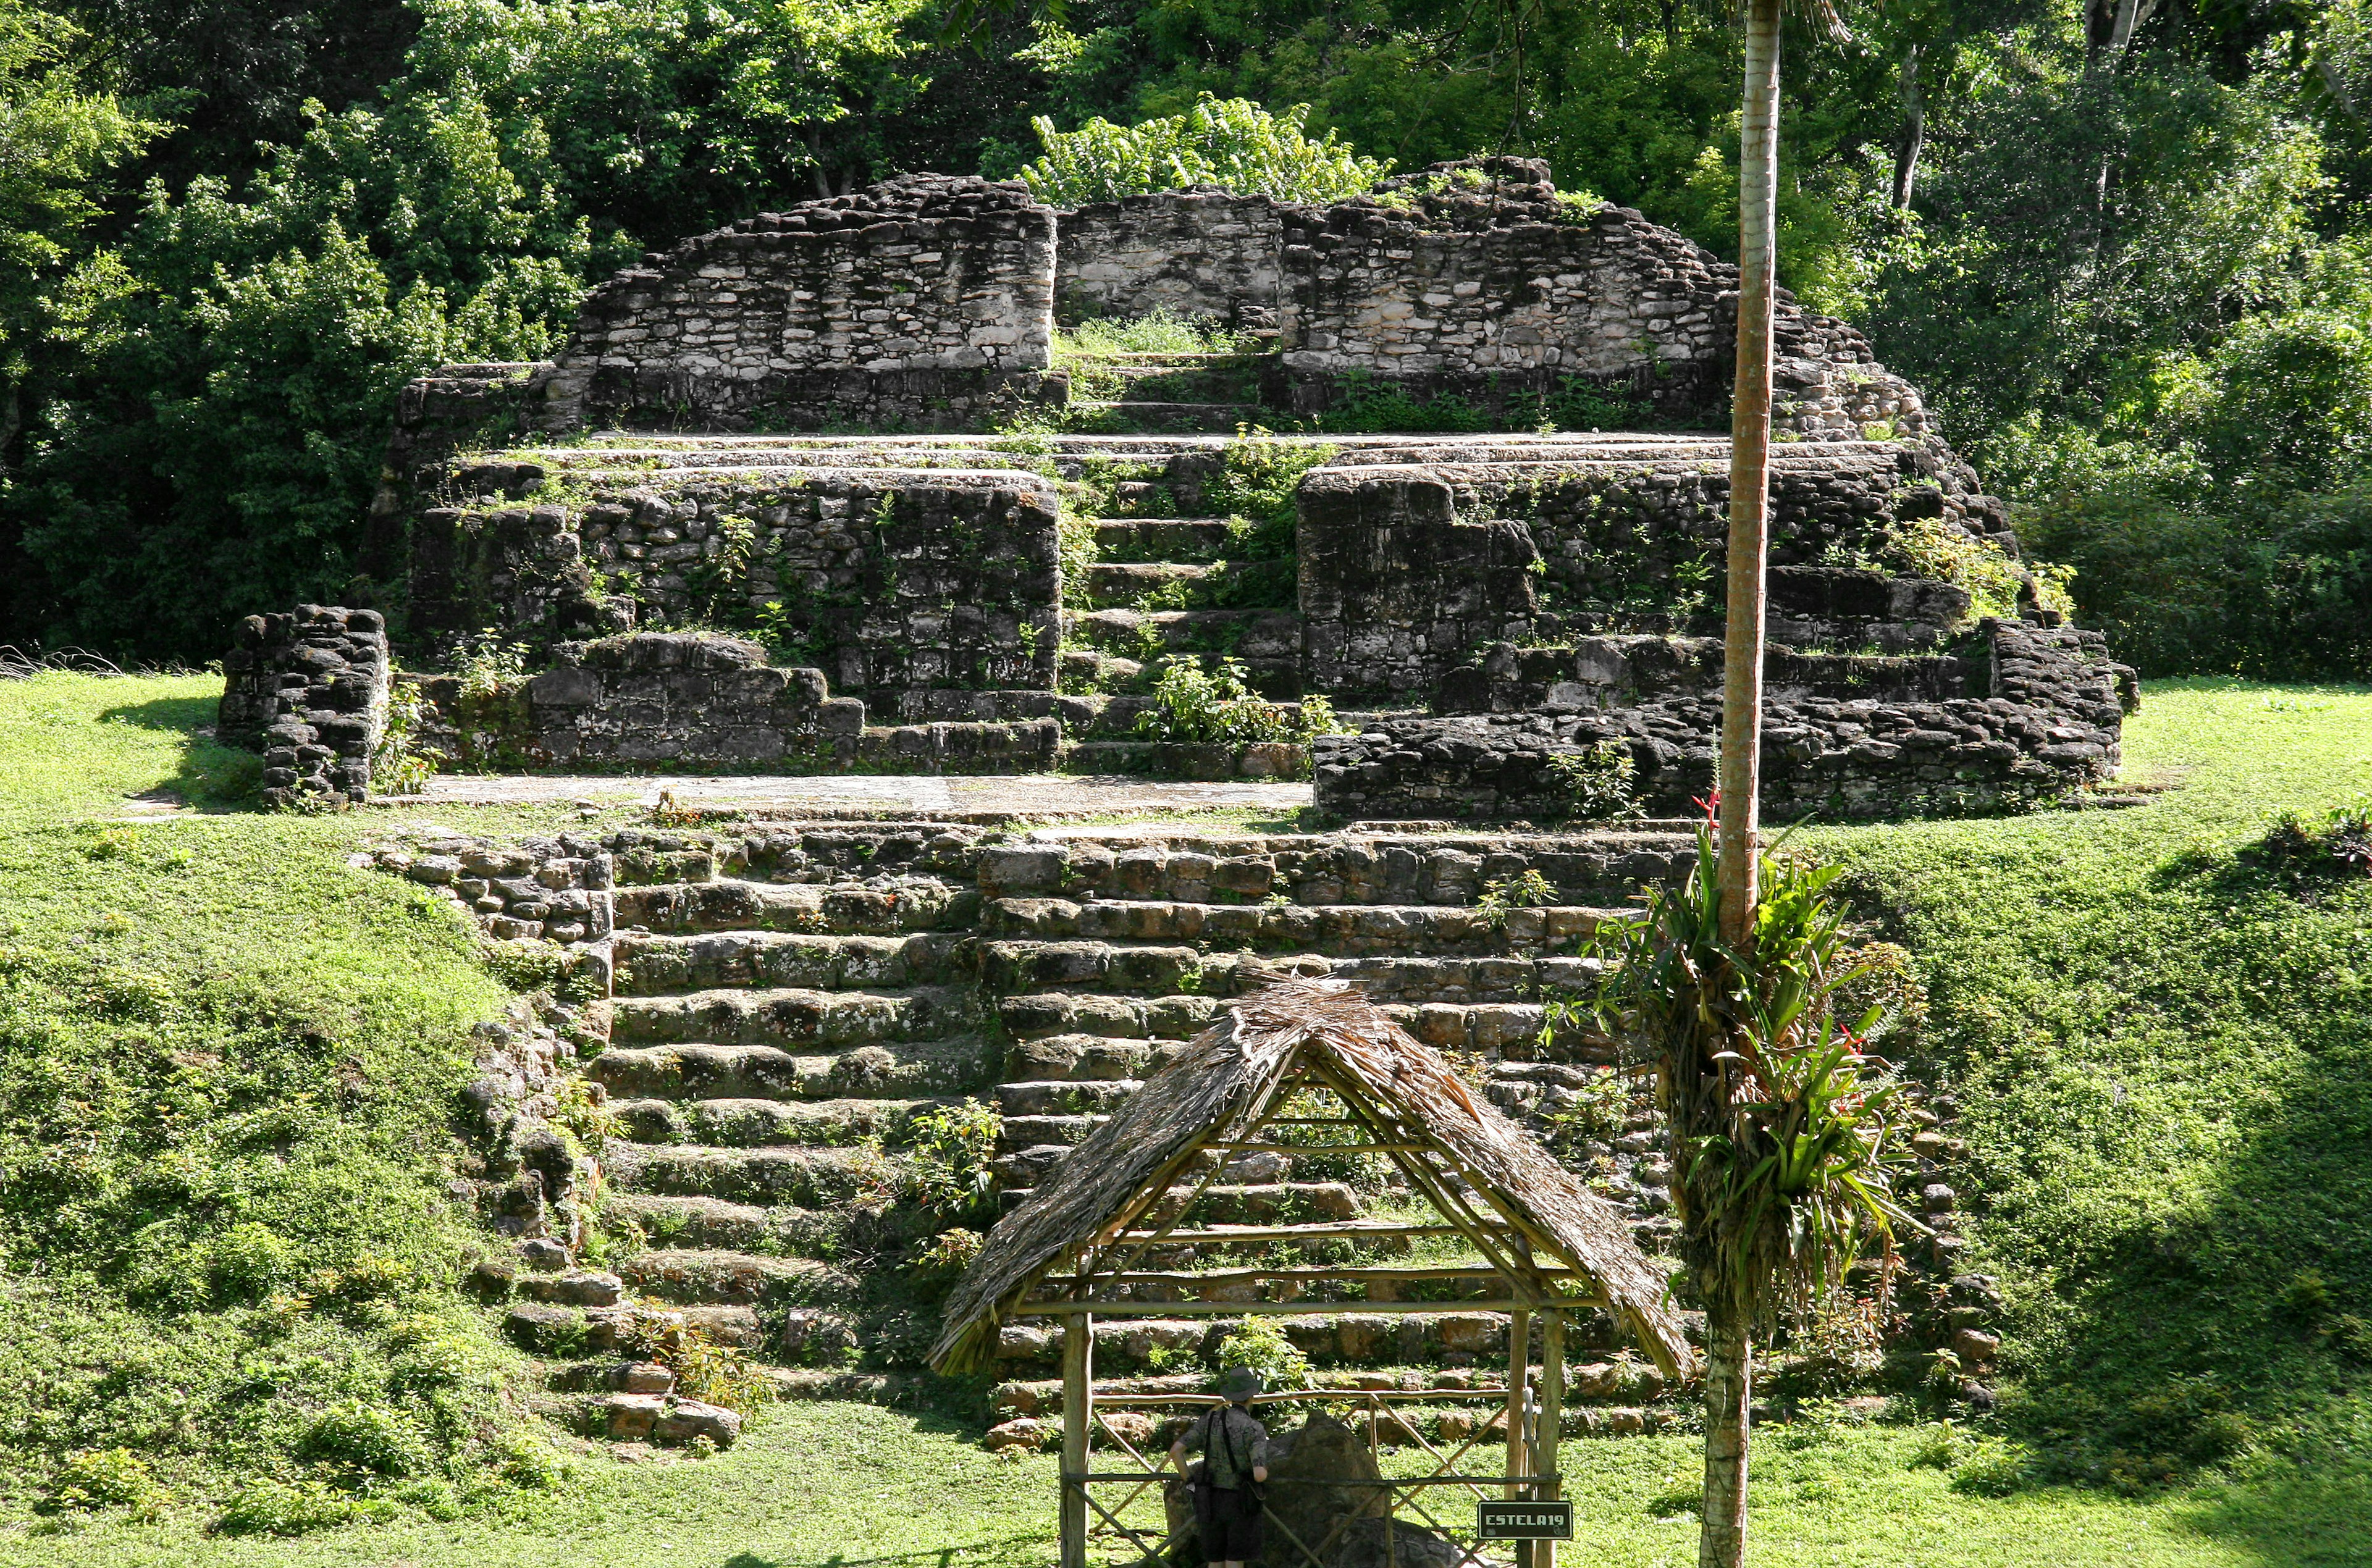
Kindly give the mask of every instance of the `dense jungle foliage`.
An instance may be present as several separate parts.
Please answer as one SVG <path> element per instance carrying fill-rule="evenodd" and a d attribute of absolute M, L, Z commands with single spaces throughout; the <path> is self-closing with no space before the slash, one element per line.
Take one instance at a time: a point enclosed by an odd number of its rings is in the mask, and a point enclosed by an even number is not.
<path fill-rule="evenodd" d="M 437 361 L 532 357 L 556 342 L 584 287 L 637 251 L 756 210 L 913 168 L 1012 174 L 1039 153 L 1035 117 L 1064 130 L 1181 113 L 1206 92 L 1308 110 L 1307 132 L 1401 168 L 1493 149 L 1546 157 L 1562 184 L 1636 206 L 1720 250 L 1733 250 L 1738 57 L 1724 7 L 1669 1 L 1076 0 L 1062 15 L 938 0 L 0 0 L 0 641 L 87 644 L 124 657 L 203 659 L 220 651 L 230 618 L 255 608 L 355 596 L 354 550 L 397 388 Z M 1913 0 L 1851 8 L 1854 42 L 1789 37 L 1782 281 L 1871 330 L 1886 360 L 1928 389 L 1950 436 L 2015 499 L 2040 550 L 2079 567 L 2078 600 L 2146 670 L 2333 676 L 2372 672 L 2371 255 L 2360 232 L 2372 167 L 2372 2 L 2338 0 Z M 950 6 L 988 18 L 983 33 L 951 30 Z"/>

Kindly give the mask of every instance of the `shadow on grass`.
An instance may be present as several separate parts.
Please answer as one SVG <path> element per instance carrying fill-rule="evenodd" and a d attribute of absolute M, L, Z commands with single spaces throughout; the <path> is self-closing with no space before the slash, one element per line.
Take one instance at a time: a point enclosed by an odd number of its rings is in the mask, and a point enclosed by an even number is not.
<path fill-rule="evenodd" d="M 2330 877 L 2295 876 L 2251 854 L 2180 854 L 2147 872 L 2145 899 L 2161 912 L 2127 925 L 2128 942 L 2163 944 L 2159 953 L 2133 952 L 2117 984 L 2131 1005 L 2190 1038 L 2164 1065 L 2197 1099 L 2195 1135 L 2175 1118 L 2166 1131 L 2212 1141 L 2224 1151 L 2198 1167 L 2192 1199 L 2090 1214 L 2091 1235 L 2070 1235 L 2057 1290 L 2073 1307 L 2073 1320 L 2029 1376 L 2023 1412 L 2059 1476 L 2146 1492 L 2232 1460 L 2234 1479 L 2203 1493 L 2193 1526 L 2276 1568 L 2372 1564 L 2372 1251 L 2361 1244 L 2372 1202 L 2372 989 L 2357 980 L 2360 893 Z"/>
<path fill-rule="evenodd" d="M 1021 1548 L 1043 1548 L 1051 1541 L 1048 1536 L 1030 1534 L 898 1554 L 852 1559 L 839 1554 L 816 1558 L 771 1557 L 743 1551 L 725 1560 L 719 1568 L 889 1568 L 892 1565 L 913 1565 L 916 1568 L 956 1568 L 959 1562 L 983 1555 Z"/>
<path fill-rule="evenodd" d="M 162 698 L 105 709 L 99 716 L 102 722 L 176 734 L 182 740 L 175 772 L 145 798 L 175 797 L 197 810 L 218 812 L 251 807 L 260 781 L 262 762 L 257 755 L 217 743 L 211 733 L 216 714 L 216 700 L 210 697 Z"/>
<path fill-rule="evenodd" d="M 2221 1491 L 2191 1512 L 2185 1523 L 2205 1537 L 2257 1555 L 2268 1568 L 2356 1568 L 2372 1562 L 2372 1458 L 2331 1447 L 2300 1463 Z"/>

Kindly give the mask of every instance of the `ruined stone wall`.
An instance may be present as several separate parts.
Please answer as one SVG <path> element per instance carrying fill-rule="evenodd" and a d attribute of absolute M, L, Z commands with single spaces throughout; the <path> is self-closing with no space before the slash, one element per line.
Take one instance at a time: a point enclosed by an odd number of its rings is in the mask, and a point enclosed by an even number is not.
<path fill-rule="evenodd" d="M 1053 310 L 1066 326 L 1089 319 L 1133 319 L 1165 310 L 1175 315 L 1215 320 L 1233 330 L 1257 333 L 1277 329 L 1284 298 L 1284 209 L 1268 198 L 1204 189 L 1132 197 L 1060 213 Z"/>
<path fill-rule="evenodd" d="M 1299 494 L 1299 596 L 1308 631 L 1307 679 L 1319 691 L 1430 694 L 1482 645 L 1501 641 L 1542 644 L 1612 634 L 1717 633 L 1727 555 L 1727 473 L 1718 453 L 1696 458 L 1684 441 L 1668 452 L 1647 447 L 1638 460 L 1494 460 L 1516 455 L 1483 446 L 1399 464 L 1357 452 L 1308 476 Z M 1973 478 L 1940 442 L 1798 444 L 1781 449 L 1772 471 L 1771 636 L 1780 645 L 1871 647 L 1892 655 L 1936 647 L 1971 615 L 1967 591 L 1889 566 L 1902 527 L 1930 519 L 1959 539 L 1997 546 L 2011 572 L 2017 550 L 1999 501 L 1975 493 Z"/>
<path fill-rule="evenodd" d="M 448 505 L 424 514 L 413 610 L 415 628 L 462 631 L 489 625 L 539 642 L 684 621 L 753 626 L 767 614 L 788 662 L 820 668 L 841 691 L 874 693 L 913 688 L 1052 690 L 1059 641 L 1060 577 L 1053 492 L 1029 472 L 779 471 L 762 477 L 697 470 L 582 471 L 553 486 L 542 464 L 490 459 L 457 470 Z"/>
<path fill-rule="evenodd" d="M 362 801 L 369 795 L 370 765 L 387 716 L 389 658 L 383 619 L 377 611 L 307 605 L 293 612 L 247 616 L 236 628 L 234 647 L 225 656 L 226 691 L 219 703 L 216 734 L 221 743 L 262 752 L 262 800 L 269 807 L 342 806 Z"/>
<path fill-rule="evenodd" d="M 1632 209 L 1587 205 L 1559 195 L 1540 161 L 1483 157 L 1384 182 L 1376 194 L 1322 208 L 1285 208 L 1285 269 L 1294 324 L 1283 362 L 1296 408 L 1321 408 L 1342 394 L 1344 378 L 1365 377 L 1402 386 L 1419 395 L 1447 393 L 1494 405 L 1518 392 L 1550 392 L 1576 377 L 1677 423 L 1726 424 L 1736 303 L 1736 269 Z M 1801 436 L 1924 433 L 1927 417 L 1915 389 L 1879 367 L 1866 342 L 1845 323 L 1804 313 L 1783 290 L 1774 331 L 1775 427 Z"/>
<path fill-rule="evenodd" d="M 677 766 L 733 766 L 808 753 L 830 757 L 835 740 L 857 738 L 864 727 L 865 707 L 860 701 L 832 698 L 821 671 L 770 667 L 765 648 L 754 643 L 714 635 L 644 633 L 559 646 L 553 667 L 526 685 L 529 722 L 537 751 L 555 764 L 608 763 Z"/>
<path fill-rule="evenodd" d="M 1763 808 L 1774 816 L 1951 815 L 2033 802 L 2111 774 L 2119 758 L 2121 719 L 2136 699 L 2130 671 L 2110 661 L 2100 633 L 1985 620 L 1966 653 L 1915 669 L 1879 660 L 1867 674 L 1894 689 L 1876 695 L 1852 691 L 1848 659 L 1805 686 L 1773 691 L 1763 726 Z M 1353 819 L 1426 818 L 1556 820 L 1569 815 L 1571 796 L 1552 761 L 1612 740 L 1632 759 L 1640 796 L 1652 807 L 1680 811 L 1713 785 L 1719 731 L 1719 692 L 1703 688 L 1628 706 L 1593 711 L 1581 691 L 1566 705 L 1479 716 L 1387 721 L 1360 735 L 1323 738 L 1312 748 L 1318 807 Z"/>
<path fill-rule="evenodd" d="M 1030 396 L 1050 360 L 1055 217 L 1017 185 L 917 175 L 781 213 L 762 214 L 645 257 L 592 291 L 551 377 L 547 415 L 554 428 L 609 423 L 679 428 L 798 427 L 830 416 L 874 421 L 981 416 L 999 396 Z"/>

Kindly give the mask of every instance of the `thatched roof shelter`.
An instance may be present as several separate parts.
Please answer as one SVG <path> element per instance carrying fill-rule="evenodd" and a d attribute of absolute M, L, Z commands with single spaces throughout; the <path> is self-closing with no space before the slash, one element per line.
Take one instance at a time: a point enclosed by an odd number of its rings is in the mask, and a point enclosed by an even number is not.
<path fill-rule="evenodd" d="M 1637 1247 L 1622 1213 L 1587 1190 L 1501 1111 L 1471 1092 L 1448 1063 L 1342 981 L 1286 981 L 1237 1004 L 1157 1073 L 998 1225 L 952 1295 L 931 1365 L 947 1373 L 983 1368 L 994 1358 L 1002 1323 L 1019 1315 L 1087 1309 L 1095 1287 L 1173 1228 L 1183 1212 L 1172 1191 L 1245 1146 L 1295 1087 L 1331 1089 L 1402 1177 L 1478 1249 L 1519 1305 L 1563 1308 L 1594 1304 L 1565 1290 L 1577 1282 L 1622 1319 L 1667 1376 L 1688 1376 L 1694 1362 L 1661 1274 Z M 1303 1311 L 1360 1310 L 1355 1304 L 1311 1302 Z"/>

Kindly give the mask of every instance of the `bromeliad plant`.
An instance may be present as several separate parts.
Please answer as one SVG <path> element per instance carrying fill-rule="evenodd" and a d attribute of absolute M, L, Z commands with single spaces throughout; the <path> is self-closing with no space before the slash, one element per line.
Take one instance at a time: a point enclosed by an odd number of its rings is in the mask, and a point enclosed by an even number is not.
<path fill-rule="evenodd" d="M 1763 858 L 1749 941 L 1737 947 L 1722 939 L 1715 845 L 1700 829 L 1697 863 L 1681 889 L 1657 892 L 1644 920 L 1616 927 L 1599 945 L 1609 976 L 1597 1002 L 1600 1025 L 1634 1049 L 1653 1072 L 1670 1133 L 1673 1200 L 1690 1284 L 1707 1312 L 1708 1482 L 1719 1466 L 1742 1492 L 1752 1343 L 1785 1319 L 1802 1320 L 1839 1287 L 1848 1266 L 1875 1240 L 1890 1281 L 1897 1233 L 1921 1228 L 1894 1195 L 1894 1173 L 1909 1158 L 1910 1112 L 1892 1066 L 1863 1050 L 1880 1012 L 1875 1007 L 1850 1022 L 1839 1016 L 1841 990 L 1864 975 L 1829 889 L 1839 872 L 1778 855 Z"/>

